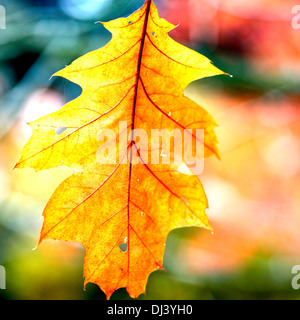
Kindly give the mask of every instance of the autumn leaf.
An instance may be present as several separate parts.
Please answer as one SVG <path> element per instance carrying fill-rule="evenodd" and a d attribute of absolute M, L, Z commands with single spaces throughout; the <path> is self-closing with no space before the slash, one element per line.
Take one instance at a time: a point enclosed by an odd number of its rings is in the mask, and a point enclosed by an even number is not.
<path fill-rule="evenodd" d="M 152 145 L 147 155 L 138 143 L 138 135 L 134 130 L 138 128 L 148 135 L 146 146 L 152 142 L 151 129 L 178 129 L 183 135 L 187 128 L 192 140 L 202 144 L 205 156 L 218 155 L 217 140 L 214 131 L 215 123 L 209 113 L 185 96 L 183 92 L 187 85 L 194 80 L 224 73 L 212 65 L 207 58 L 181 45 L 170 38 L 167 33 L 175 27 L 158 16 L 157 9 L 151 0 L 147 0 L 143 7 L 127 18 L 122 18 L 102 24 L 112 33 L 112 39 L 105 47 L 87 54 L 54 75 L 63 77 L 81 86 L 83 90 L 82 94 L 56 112 L 30 123 L 33 133 L 25 147 L 16 168 L 32 167 L 37 171 L 62 166 L 71 167 L 74 173 L 57 188 L 43 212 L 44 220 L 39 243 L 46 239 L 54 239 L 80 242 L 85 247 L 84 268 L 85 283 L 94 282 L 106 293 L 108 299 L 117 288 L 126 287 L 130 296 L 135 298 L 144 293 L 149 274 L 155 270 L 161 269 L 167 235 L 172 229 L 188 226 L 210 227 L 205 211 L 208 206 L 206 196 L 198 176 L 185 173 L 191 173 L 185 164 L 147 162 L 155 150 Z M 192 129 L 203 129 L 204 139 L 198 139 Z M 165 152 L 159 144 L 158 149 L 161 161 Z M 170 148 L 171 158 L 177 152 Z"/>

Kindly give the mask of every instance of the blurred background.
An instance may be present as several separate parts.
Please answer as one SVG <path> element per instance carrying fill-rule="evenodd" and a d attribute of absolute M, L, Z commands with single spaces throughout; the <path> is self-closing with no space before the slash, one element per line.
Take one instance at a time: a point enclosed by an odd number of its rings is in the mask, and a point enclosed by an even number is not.
<path fill-rule="evenodd" d="M 222 76 L 200 80 L 191 84 L 186 90 L 186 94 L 208 110 L 219 124 L 217 131 L 222 161 L 212 158 L 206 160 L 204 173 L 200 177 L 206 190 L 210 205 L 208 213 L 214 232 L 193 228 L 178 229 L 169 234 L 163 266 L 168 270 L 151 273 L 147 287 L 147 294 L 140 299 L 299 299 L 300 292 L 291 288 L 292 267 L 300 263 L 300 86 L 300 30 L 292 27 L 292 9 L 298 1 L 280 0 L 156 0 L 160 15 L 179 27 L 170 33 L 174 39 L 210 58 L 215 65 L 234 77 Z M 105 45 L 110 39 L 110 33 L 95 21 L 106 21 L 131 14 L 143 4 L 143 0 L 0 0 L 6 11 L 6 29 L 0 29 L 0 263 L 6 270 L 6 290 L 0 290 L 0 297 L 6 299 L 105 299 L 105 295 L 95 284 L 89 284 L 83 290 L 83 249 L 79 244 L 47 240 L 36 248 L 42 223 L 41 215 L 46 202 L 60 182 L 70 174 L 66 167 L 36 173 L 30 169 L 11 171 L 31 133 L 26 123 L 57 110 L 82 92 L 79 87 L 61 78 L 48 78 L 81 55 Z M 129 299 L 124 288 L 113 293 L 112 299 Z"/>

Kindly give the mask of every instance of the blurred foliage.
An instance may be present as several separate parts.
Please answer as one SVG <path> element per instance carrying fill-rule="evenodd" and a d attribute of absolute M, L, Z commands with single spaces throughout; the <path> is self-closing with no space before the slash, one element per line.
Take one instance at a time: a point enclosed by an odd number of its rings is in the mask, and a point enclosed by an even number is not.
<path fill-rule="evenodd" d="M 300 169 L 299 124 L 300 52 L 299 31 L 291 28 L 291 7 L 297 3 L 293 0 L 279 1 L 255 0 L 248 3 L 241 0 L 208 1 L 204 0 L 156 0 L 161 16 L 180 26 L 170 33 L 175 39 L 209 57 L 216 66 L 234 76 L 204 79 L 192 84 L 186 91 L 188 95 L 209 110 L 217 121 L 222 161 L 207 159 L 204 173 L 201 177 L 210 203 L 209 217 L 215 230 L 214 235 L 194 228 L 175 230 L 168 237 L 164 265 L 167 271 L 157 271 L 150 275 L 146 294 L 141 299 L 299 299 L 300 293 L 291 287 L 291 269 L 294 264 L 300 264 L 299 228 L 300 224 Z M 60 108 L 65 102 L 78 96 L 82 89 L 58 76 L 50 79 L 51 75 L 81 55 L 105 45 L 110 39 L 110 35 L 98 21 L 104 21 L 128 15 L 143 4 L 142 0 L 123 1 L 119 0 L 9 0 L 0 2 L 6 9 L 6 30 L 0 30 L 0 258 L 0 264 L 6 268 L 7 290 L 0 290 L 0 297 L 6 299 L 106 299 L 97 285 L 89 284 L 83 289 L 83 249 L 79 244 L 51 241 L 46 241 L 36 248 L 42 221 L 40 217 L 45 204 L 62 179 L 70 174 L 67 167 L 36 173 L 32 170 L 10 171 L 30 133 L 26 123 Z M 123 288 L 113 294 L 112 299 L 130 299 Z"/>

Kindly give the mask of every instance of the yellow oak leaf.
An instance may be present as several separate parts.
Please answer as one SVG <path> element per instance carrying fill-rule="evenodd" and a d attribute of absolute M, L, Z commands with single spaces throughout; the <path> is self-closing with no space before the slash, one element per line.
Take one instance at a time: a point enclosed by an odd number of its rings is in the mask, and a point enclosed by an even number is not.
<path fill-rule="evenodd" d="M 173 229 L 187 226 L 210 227 L 205 211 L 208 206 L 207 199 L 201 183 L 189 168 L 193 159 L 199 160 L 212 155 L 219 157 L 215 132 L 216 123 L 208 112 L 184 95 L 184 90 L 189 83 L 197 79 L 222 74 L 206 57 L 175 42 L 167 33 L 175 27 L 158 16 L 157 8 L 151 0 L 147 0 L 143 7 L 127 18 L 122 18 L 102 24 L 112 33 L 112 39 L 105 47 L 82 56 L 54 75 L 63 77 L 81 86 L 82 94 L 56 112 L 30 123 L 33 133 L 29 141 L 25 146 L 16 168 L 32 167 L 37 171 L 67 165 L 74 173 L 62 183 L 53 194 L 43 212 L 44 220 L 39 242 L 45 239 L 54 239 L 80 242 L 85 247 L 84 268 L 85 284 L 89 282 L 97 283 L 109 298 L 117 288 L 126 287 L 130 296 L 135 298 L 144 293 L 149 274 L 155 270 L 161 269 L 167 235 Z M 173 147 L 167 148 L 153 134 L 153 129 L 173 131 L 174 142 L 183 137 L 192 139 L 183 149 Z M 171 161 L 182 152 L 185 157 L 183 162 Z M 200 137 L 194 132 L 197 128 L 204 134 Z M 203 152 L 195 152 L 199 143 Z"/>

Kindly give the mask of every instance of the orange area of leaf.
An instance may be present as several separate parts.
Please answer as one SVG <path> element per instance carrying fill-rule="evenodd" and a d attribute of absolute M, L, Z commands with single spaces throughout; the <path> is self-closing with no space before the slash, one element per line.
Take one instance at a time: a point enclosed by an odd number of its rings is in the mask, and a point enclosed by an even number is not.
<path fill-rule="evenodd" d="M 81 86 L 83 90 L 82 95 L 67 104 L 58 111 L 31 123 L 33 135 L 24 148 L 21 158 L 17 164 L 17 168 L 33 167 L 36 171 L 61 166 L 69 166 L 74 173 L 57 188 L 43 212 L 44 220 L 40 240 L 54 239 L 80 242 L 85 248 L 84 271 L 85 283 L 94 282 L 110 297 L 117 288 L 126 287 L 130 296 L 135 298 L 144 293 L 149 273 L 162 268 L 166 239 L 169 232 L 175 228 L 190 226 L 210 228 L 205 209 L 209 207 L 202 185 L 197 176 L 180 173 L 177 165 L 148 164 L 137 144 L 133 135 L 125 148 L 117 148 L 116 153 L 97 153 L 102 149 L 121 141 L 127 141 L 129 131 L 140 127 L 151 136 L 151 129 L 177 129 L 182 132 L 186 129 L 204 129 L 204 156 L 218 155 L 217 140 L 214 131 L 216 124 L 207 111 L 185 96 L 183 92 L 187 85 L 194 80 L 223 73 L 211 64 L 207 58 L 181 45 L 170 38 L 167 33 L 175 27 L 159 16 L 153 1 L 147 0 L 144 6 L 129 17 L 102 23 L 113 35 L 112 39 L 105 47 L 87 54 L 54 75 L 63 77 Z M 104 129 L 111 129 L 117 137 L 102 143 L 97 132 Z M 121 121 L 127 122 L 127 127 L 119 131 Z M 139 159 L 137 165 L 130 162 L 135 156 Z M 107 165 L 100 164 L 105 156 Z M 116 164 L 111 164 L 114 157 L 118 160 Z"/>

